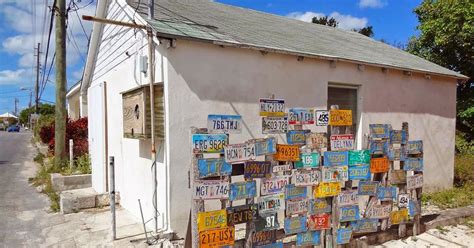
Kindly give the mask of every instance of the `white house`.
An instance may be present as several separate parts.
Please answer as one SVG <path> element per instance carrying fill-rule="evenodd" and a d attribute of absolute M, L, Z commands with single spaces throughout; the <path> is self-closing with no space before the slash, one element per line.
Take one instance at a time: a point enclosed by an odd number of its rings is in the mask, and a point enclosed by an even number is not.
<path fill-rule="evenodd" d="M 80 110 L 81 100 L 80 90 L 81 86 L 81 81 L 78 81 L 77 83 L 72 86 L 71 86 L 66 95 L 67 103 L 67 109 L 69 118 L 74 119 L 79 119 L 81 116 Z"/>
<path fill-rule="evenodd" d="M 261 121 L 258 111 L 258 99 L 273 96 L 286 100 L 286 107 L 309 107 L 317 109 L 327 109 L 329 105 L 337 104 L 346 109 L 353 109 L 357 146 L 361 148 L 370 123 L 386 123 L 400 128 L 403 120 L 410 124 L 410 139 L 420 139 L 424 141 L 425 191 L 451 187 L 453 180 L 454 146 L 456 110 L 456 84 L 463 81 L 466 77 L 403 51 L 356 33 L 208 1 L 155 1 L 155 19 L 147 21 L 147 1 L 129 0 L 105 0 L 98 3 L 96 16 L 124 22 L 150 25 L 153 29 L 156 61 L 154 65 L 157 85 L 163 85 L 163 96 L 164 119 L 162 132 L 165 137 L 156 143 L 158 178 L 157 196 L 158 227 L 165 231 L 173 232 L 179 237 L 186 237 L 190 216 L 191 194 L 188 175 L 191 166 L 190 127 L 206 127 L 208 114 L 240 114 L 245 124 L 241 136 L 231 136 L 231 143 L 261 137 Z M 145 67 L 140 65 L 147 54 L 147 36 L 143 30 L 95 22 L 81 89 L 82 111 L 88 110 L 89 122 L 89 141 L 93 167 L 93 188 L 99 192 L 107 191 L 107 172 L 108 156 L 114 156 L 116 169 L 116 189 L 121 194 L 121 205 L 136 216 L 140 216 L 138 198 L 142 201 L 146 221 L 153 217 L 153 181 L 150 139 L 124 138 L 122 93 L 147 85 L 149 72 L 141 72 Z M 310 126 L 311 131 L 326 131 L 323 127 Z"/>

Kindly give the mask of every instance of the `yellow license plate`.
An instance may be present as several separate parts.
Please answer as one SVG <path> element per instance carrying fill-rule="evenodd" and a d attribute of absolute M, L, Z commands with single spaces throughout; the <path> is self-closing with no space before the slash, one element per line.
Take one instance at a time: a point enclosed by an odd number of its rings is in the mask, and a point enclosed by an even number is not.
<path fill-rule="evenodd" d="M 277 152 L 274 156 L 274 159 L 280 161 L 299 161 L 300 159 L 300 155 L 299 146 L 295 145 L 289 145 L 277 144 L 276 146 Z"/>
<path fill-rule="evenodd" d="M 348 126 L 352 125 L 352 110 L 330 110 L 330 114 L 329 125 L 332 126 Z"/>
<path fill-rule="evenodd" d="M 225 209 L 223 210 L 212 211 L 206 212 L 199 212 L 197 221 L 198 225 L 198 230 L 201 231 L 209 230 L 210 229 L 223 228 L 227 226 L 227 214 Z"/>

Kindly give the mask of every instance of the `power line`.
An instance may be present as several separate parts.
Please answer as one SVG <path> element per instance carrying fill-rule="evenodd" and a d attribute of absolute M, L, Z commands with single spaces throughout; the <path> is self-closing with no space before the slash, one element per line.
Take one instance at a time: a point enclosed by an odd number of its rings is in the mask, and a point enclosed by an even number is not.
<path fill-rule="evenodd" d="M 46 84 L 49 79 L 50 74 L 52 69 L 52 67 L 54 63 L 56 55 L 56 52 L 55 52 L 51 61 L 48 72 L 46 79 L 43 83 L 41 87 L 42 87 L 41 89 L 39 98 L 41 98 L 43 92 L 45 88 Z"/>
<path fill-rule="evenodd" d="M 80 8 L 74 1 L 74 0 L 72 2 L 72 4 L 76 7 L 73 11 L 76 15 L 78 19 L 83 32 L 89 42 L 90 40 L 90 39 L 83 25 L 82 20 L 79 15 L 78 13 L 78 9 L 79 10 L 86 7 L 94 2 L 93 0 L 89 2 L 90 3 Z"/>
<path fill-rule="evenodd" d="M 45 59 L 44 66 L 45 64 L 46 66 L 49 53 L 49 49 L 51 37 L 53 25 L 54 19 L 54 15 L 56 3 L 56 0 L 54 0 L 53 5 L 51 9 L 51 14 L 49 30 L 48 38 L 46 48 Z M 45 77 L 46 67 L 45 65 L 42 76 L 42 86 L 44 89 L 45 79 L 44 81 Z M 49 73 L 48 74 L 49 76 Z"/>

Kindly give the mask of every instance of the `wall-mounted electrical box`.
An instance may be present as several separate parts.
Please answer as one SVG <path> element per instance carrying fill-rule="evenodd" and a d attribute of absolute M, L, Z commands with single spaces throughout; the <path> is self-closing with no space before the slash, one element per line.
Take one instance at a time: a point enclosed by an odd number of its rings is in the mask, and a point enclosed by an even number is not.
<path fill-rule="evenodd" d="M 150 105 L 150 89 L 148 85 L 144 86 L 122 93 L 123 107 L 123 134 L 125 138 L 143 139 L 147 139 L 151 138 L 151 128 Z M 154 84 L 155 112 L 155 137 L 158 139 L 164 139 L 164 109 L 163 84 Z"/>

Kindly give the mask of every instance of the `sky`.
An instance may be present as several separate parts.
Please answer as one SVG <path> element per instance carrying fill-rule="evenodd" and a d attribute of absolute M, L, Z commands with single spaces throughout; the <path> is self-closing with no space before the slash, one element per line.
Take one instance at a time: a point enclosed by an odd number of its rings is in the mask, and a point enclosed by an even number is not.
<path fill-rule="evenodd" d="M 29 106 L 30 98 L 30 92 L 34 93 L 34 83 L 36 79 L 36 66 L 35 48 L 40 42 L 40 84 L 45 88 L 41 91 L 41 102 L 49 103 L 54 102 L 55 96 L 54 87 L 55 73 L 53 60 L 55 48 L 54 43 L 54 24 L 52 28 L 48 56 L 45 62 L 51 14 L 50 10 L 53 0 L 0 0 L 0 114 L 6 112 L 13 112 L 15 104 L 15 98 L 18 99 L 18 111 Z M 361 28 L 369 25 L 373 26 L 374 38 L 378 40 L 382 39 L 391 44 L 406 44 L 410 37 L 418 33 L 416 29 L 418 22 L 413 10 L 422 0 L 276 0 L 215 0 L 223 3 L 270 13 L 309 22 L 315 16 L 326 16 L 334 17 L 339 23 L 339 28 L 348 30 Z M 88 41 L 92 27 L 90 22 L 80 21 L 79 16 L 86 15 L 94 15 L 96 0 L 66 0 L 66 5 L 71 8 L 68 14 L 67 43 L 67 68 L 68 88 L 81 79 L 87 51 Z M 34 95 L 31 103 L 34 105 Z"/>

